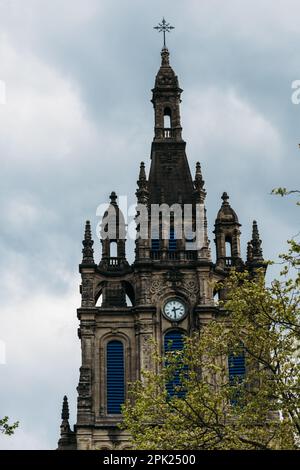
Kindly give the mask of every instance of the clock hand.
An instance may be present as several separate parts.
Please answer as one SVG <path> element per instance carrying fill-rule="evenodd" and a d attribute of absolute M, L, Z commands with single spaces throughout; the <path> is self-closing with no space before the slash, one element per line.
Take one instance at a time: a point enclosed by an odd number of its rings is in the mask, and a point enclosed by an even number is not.
<path fill-rule="evenodd" d="M 174 306 L 172 310 L 173 310 L 174 314 L 174 319 L 176 319 L 176 310 L 177 310 L 175 306 Z"/>

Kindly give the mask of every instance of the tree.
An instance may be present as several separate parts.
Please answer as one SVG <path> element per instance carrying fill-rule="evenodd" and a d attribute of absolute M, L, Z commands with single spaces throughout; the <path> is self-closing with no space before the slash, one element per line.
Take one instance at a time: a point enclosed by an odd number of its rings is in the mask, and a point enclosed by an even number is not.
<path fill-rule="evenodd" d="M 11 425 L 9 423 L 9 419 L 7 416 L 1 419 L 0 420 L 0 432 L 6 435 L 10 435 L 14 434 L 16 428 L 18 427 L 19 423 L 20 422 L 16 422 Z"/>
<path fill-rule="evenodd" d="M 131 397 L 124 406 L 124 426 L 131 433 L 133 448 L 141 449 L 300 449 L 300 363 L 299 359 L 300 341 L 300 244 L 294 239 L 289 241 L 289 252 L 280 256 L 283 267 L 280 277 L 266 287 L 263 268 L 254 273 L 233 271 L 221 287 L 227 291 L 226 301 L 222 305 L 221 314 L 185 340 L 184 350 L 168 353 L 162 359 L 153 343 L 154 371 L 144 371 L 142 380 L 132 384 Z M 246 374 L 229 379 L 228 363 L 233 357 L 245 357 Z M 167 391 L 166 384 L 173 381 L 173 394 Z"/>

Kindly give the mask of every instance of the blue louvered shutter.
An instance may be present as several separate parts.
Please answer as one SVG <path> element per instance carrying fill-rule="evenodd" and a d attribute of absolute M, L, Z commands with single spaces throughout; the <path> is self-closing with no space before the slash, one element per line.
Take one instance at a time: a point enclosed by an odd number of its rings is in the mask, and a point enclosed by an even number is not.
<path fill-rule="evenodd" d="M 160 249 L 160 238 L 159 234 L 160 232 L 159 227 L 155 226 L 151 226 L 151 250 L 154 251 L 159 251 Z"/>
<path fill-rule="evenodd" d="M 160 247 L 160 240 L 158 239 L 152 239 L 151 242 L 151 250 L 154 251 L 159 251 Z"/>
<path fill-rule="evenodd" d="M 230 385 L 241 384 L 246 374 L 245 355 L 243 349 L 239 354 L 235 354 L 231 353 L 228 358 L 229 381 Z M 231 402 L 232 405 L 237 405 L 239 402 L 239 394 L 237 391 L 236 396 L 232 397 Z"/>
<path fill-rule="evenodd" d="M 124 356 L 124 351 L 123 342 L 116 340 L 112 340 L 107 345 L 107 414 L 121 414 L 121 406 L 124 402 L 125 398 Z"/>
<path fill-rule="evenodd" d="M 184 343 L 183 339 L 184 337 L 182 332 L 177 330 L 172 330 L 165 334 L 164 341 L 164 351 L 166 352 L 179 351 L 183 349 Z M 169 381 L 166 385 L 167 392 L 169 397 L 173 397 L 175 395 L 180 398 L 184 396 L 185 394 L 184 390 L 175 391 L 175 387 L 180 386 L 180 372 L 176 370 L 173 376 L 173 379 Z"/>
<path fill-rule="evenodd" d="M 169 245 L 169 251 L 176 251 L 177 247 L 177 243 L 175 233 L 174 227 L 172 227 L 170 228 Z"/>
<path fill-rule="evenodd" d="M 230 354 L 228 360 L 229 375 L 229 379 L 230 383 L 233 383 L 237 381 L 237 380 L 241 381 L 245 376 L 246 371 L 245 366 L 245 356 L 243 352 L 238 355 Z"/>

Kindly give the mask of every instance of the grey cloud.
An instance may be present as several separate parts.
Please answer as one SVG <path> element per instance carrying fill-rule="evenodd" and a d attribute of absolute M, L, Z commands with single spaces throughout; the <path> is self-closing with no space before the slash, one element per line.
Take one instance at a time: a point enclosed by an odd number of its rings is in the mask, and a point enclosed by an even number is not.
<path fill-rule="evenodd" d="M 149 168 L 150 145 L 153 133 L 151 90 L 160 61 L 161 37 L 151 28 L 164 14 L 177 28 L 168 38 L 172 64 L 183 88 L 182 119 L 192 173 L 196 161 L 201 160 L 206 185 L 208 217 L 212 244 L 214 219 L 221 203 L 220 196 L 226 189 L 242 224 L 242 244 L 244 252 L 254 217 L 258 220 L 266 256 L 272 258 L 285 249 L 285 240 L 299 231 L 298 210 L 291 201 L 270 196 L 270 190 L 276 186 L 299 187 L 299 172 L 298 128 L 300 107 L 291 103 L 291 81 L 300 78 L 298 47 L 300 37 L 298 2 L 294 1 L 189 1 L 169 0 L 149 2 L 132 1 L 56 0 L 51 2 L 12 0 L 0 3 L 0 78 L 7 83 L 8 104 L 0 107 L 0 152 L 1 168 L 0 206 L 1 212 L 0 250 L 1 262 L 0 275 L 5 291 L 1 297 L 1 338 L 8 343 L 8 364 L 0 367 L 1 380 L 5 385 L 1 390 L 2 411 L 21 421 L 21 429 L 9 442 L 0 436 L 0 448 L 54 448 L 57 441 L 61 400 L 64 393 L 69 394 L 74 422 L 80 346 L 76 336 L 79 276 L 77 272 L 80 255 L 84 220 L 90 218 L 95 229 L 97 205 L 107 200 L 111 190 L 134 197 L 139 161 L 144 160 Z M 22 359 L 22 348 L 26 348 L 26 361 Z M 99 258 L 99 241 L 95 240 L 96 251 Z M 229 97 L 235 95 L 236 105 Z M 132 260 L 133 242 L 129 253 Z"/>

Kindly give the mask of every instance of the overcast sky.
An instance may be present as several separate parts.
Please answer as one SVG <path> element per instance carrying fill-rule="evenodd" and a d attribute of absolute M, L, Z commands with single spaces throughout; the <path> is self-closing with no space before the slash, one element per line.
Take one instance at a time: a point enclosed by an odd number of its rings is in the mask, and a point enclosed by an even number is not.
<path fill-rule="evenodd" d="M 0 417 L 7 414 L 21 423 L 14 437 L 0 437 L 0 449 L 55 449 L 59 433 L 61 404 L 64 393 L 70 397 L 71 423 L 75 422 L 76 389 L 80 362 L 80 345 L 77 335 L 76 308 L 80 305 L 78 264 L 81 259 L 81 243 L 85 219 L 91 219 L 95 231 L 97 205 L 105 201 L 112 189 L 133 201 L 140 160 L 144 160 L 148 170 L 151 140 L 153 136 L 153 111 L 150 101 L 155 75 L 159 67 L 162 38 L 153 28 L 163 16 L 177 28 L 167 38 L 172 65 L 184 90 L 182 98 L 182 123 L 189 161 L 193 174 L 196 161 L 200 160 L 206 185 L 208 218 L 211 242 L 213 246 L 213 224 L 220 205 L 222 192 L 226 190 L 242 224 L 241 246 L 244 258 L 253 218 L 258 221 L 265 257 L 273 260 L 286 246 L 285 241 L 299 231 L 299 211 L 291 200 L 270 196 L 270 190 L 278 185 L 299 190 L 300 107 L 291 102 L 291 83 L 300 77 L 300 3 L 292 0 L 151 0 L 0 0 L 0 79 L 6 88 L 6 104 L 0 104 L 0 209 L 1 213 L 0 254 L 1 307 L 0 312 L 0 340 L 6 348 L 6 363 L 0 366 Z M 95 241 L 97 256 L 99 261 L 99 242 Z"/>

